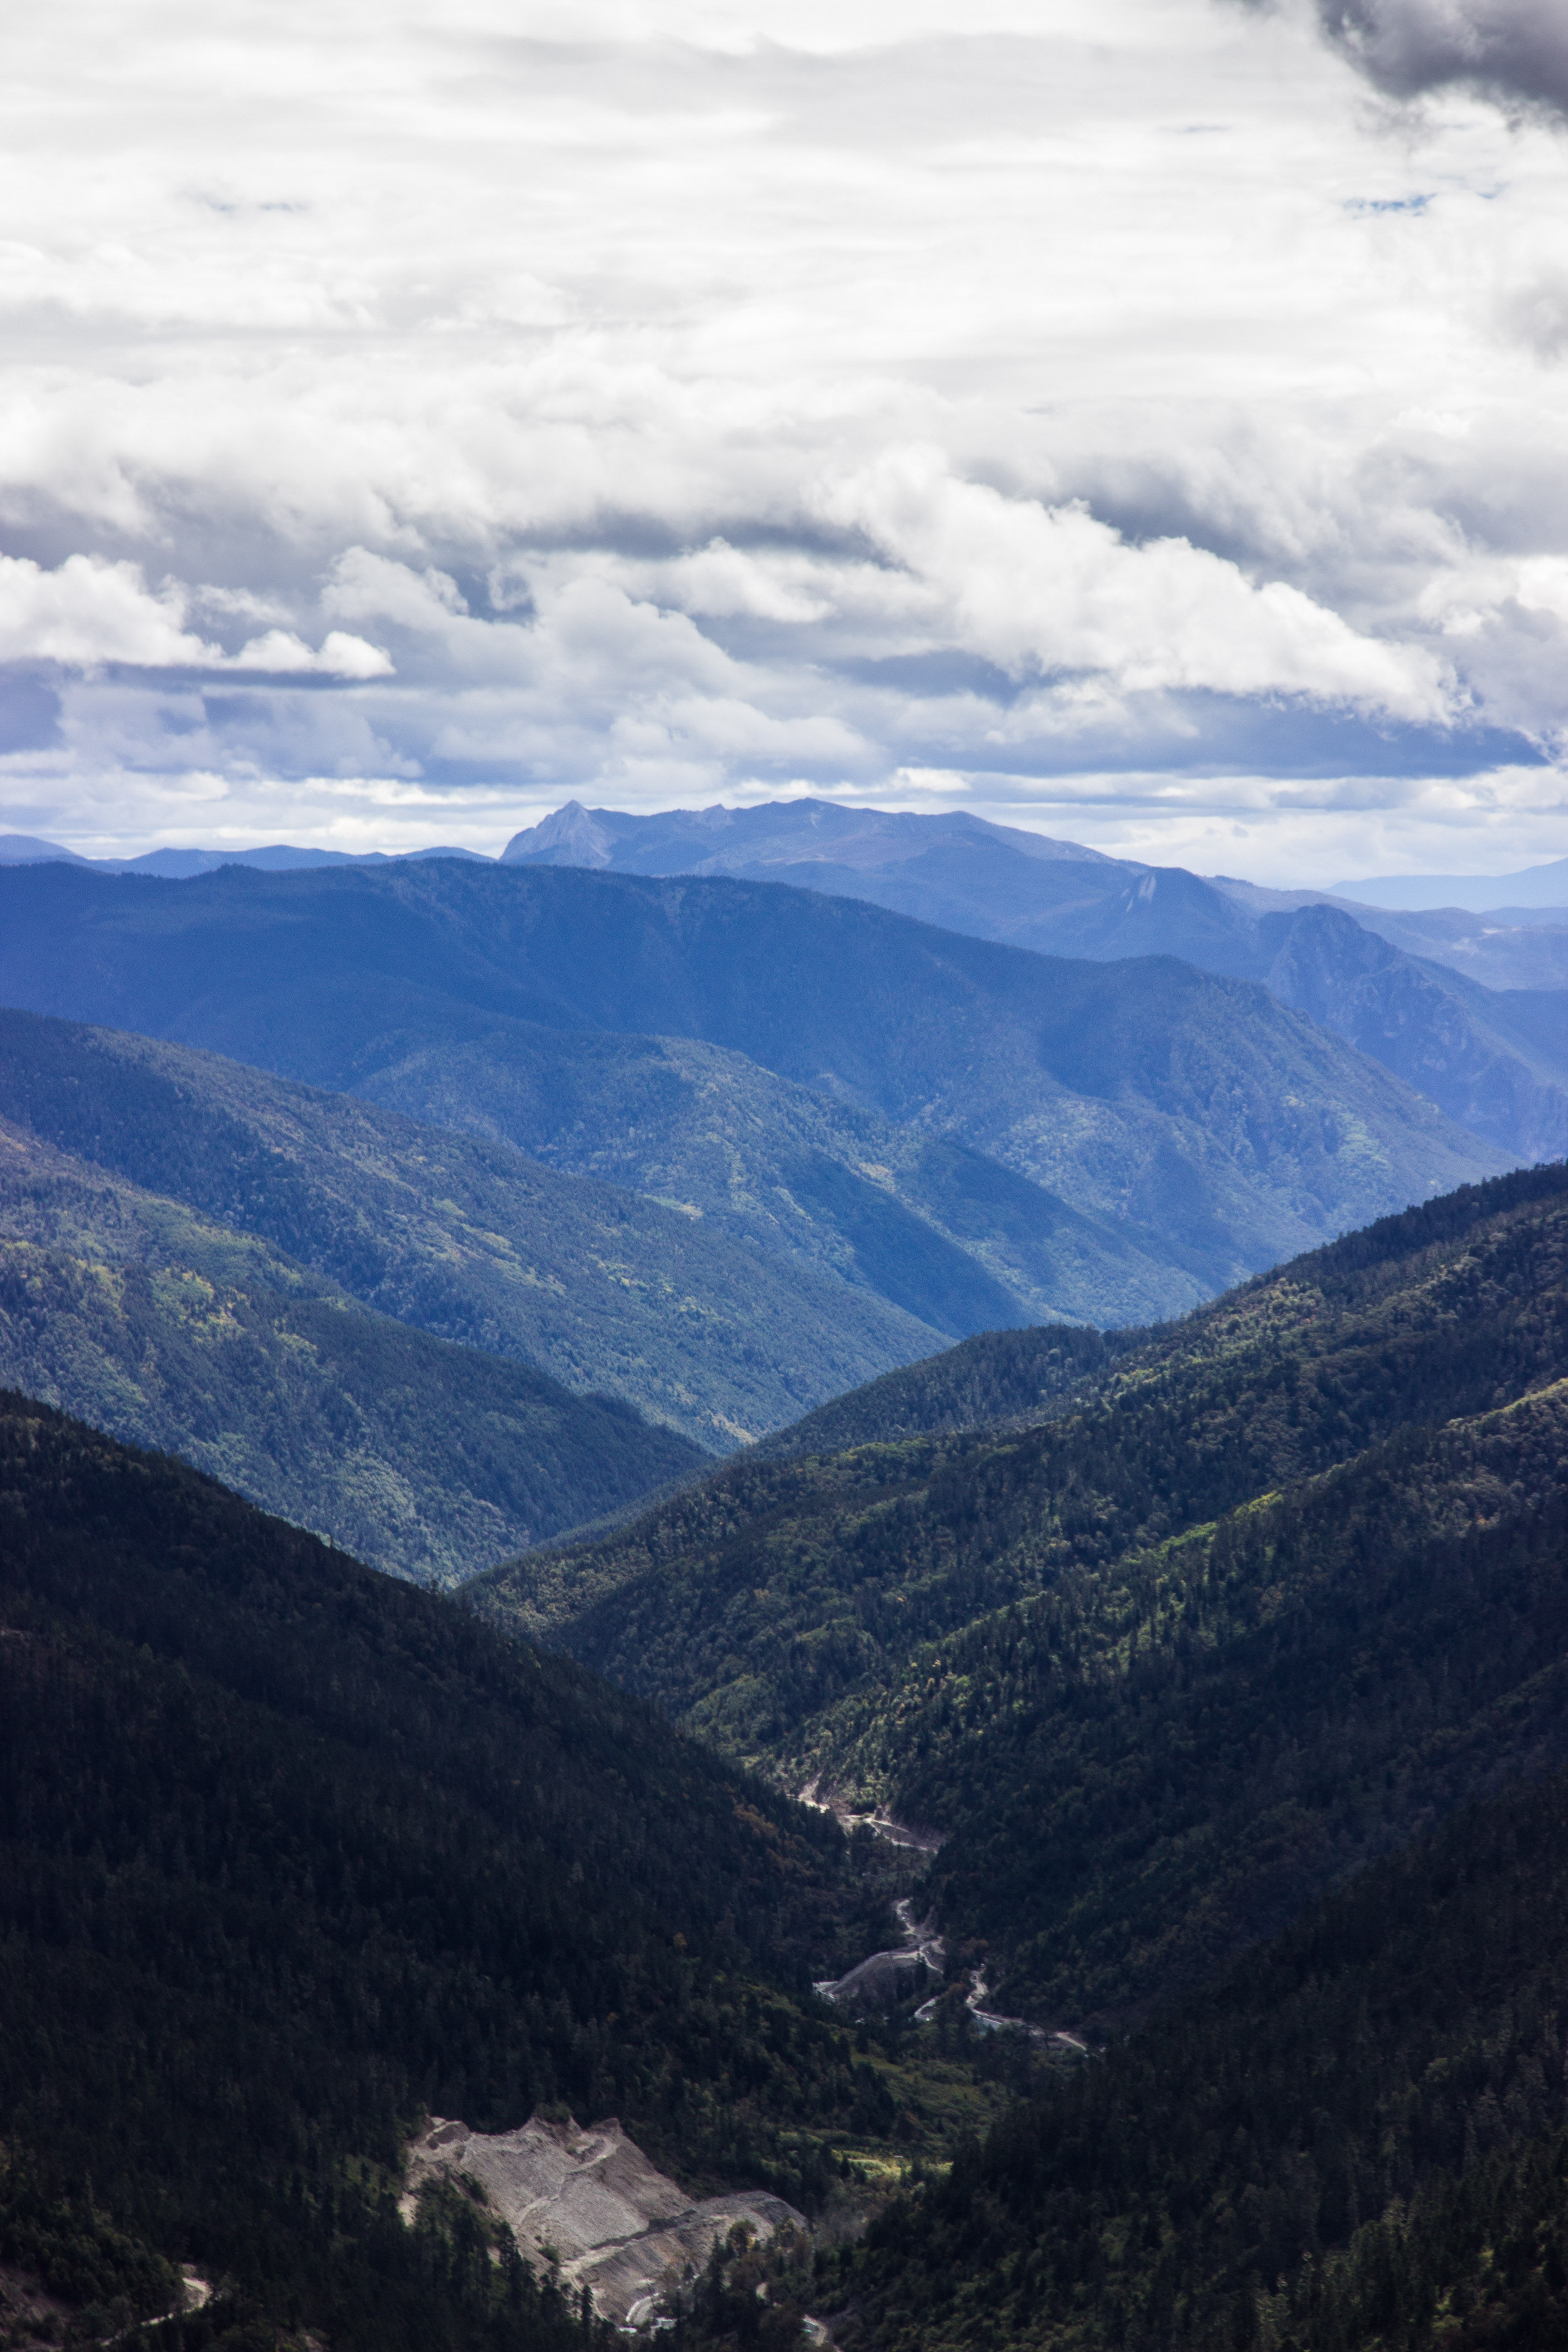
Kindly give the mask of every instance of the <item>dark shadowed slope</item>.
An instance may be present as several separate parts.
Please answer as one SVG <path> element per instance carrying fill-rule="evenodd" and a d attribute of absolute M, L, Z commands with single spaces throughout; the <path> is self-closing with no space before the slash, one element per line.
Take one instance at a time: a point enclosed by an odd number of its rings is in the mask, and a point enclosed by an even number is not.
<path fill-rule="evenodd" d="M 900 2205 L 834 2265 L 821 2294 L 853 2313 L 849 2342 L 904 2352 L 1031 2347 L 1047 2352 L 1180 2346 L 1250 2352 L 1552 2352 L 1568 2339 L 1568 2088 L 1563 2060 L 1563 1987 L 1568 1979 L 1568 1781 L 1560 1777 L 1496 1795 L 1320 1904 L 1285 1935 L 1013 2114 L 940 2185 Z"/>
<path fill-rule="evenodd" d="M 1123 1220 L 1131 1241 L 1209 1289 L 1332 1232 L 1498 1164 L 1495 1157 L 1384 1071 L 1255 987 L 1169 961 L 1068 962 L 928 929 L 860 903 L 769 887 L 429 863 L 397 870 L 272 877 L 235 870 L 179 886 L 105 879 L 56 866 L 0 873 L 0 991 L 25 1003 L 178 1035 L 334 1087 L 365 1087 L 416 1051 L 479 1041 L 500 1015 L 542 1026 L 702 1038 L 790 1079 L 987 1155 L 1085 1214 Z"/>
<path fill-rule="evenodd" d="M 820 2143 L 839 2129 L 890 2126 L 895 2101 L 843 2033 L 793 1996 L 865 1931 L 834 1825 L 778 1801 L 578 1668 L 502 1642 L 457 1604 L 379 1576 L 165 1458 L 133 1453 L 28 1400 L 0 1400 L 0 2244 L 71 2200 L 52 2258 L 90 2252 L 112 2222 L 158 2255 L 235 2282 L 263 2315 L 321 2328 L 338 2352 L 513 2351 L 566 2343 L 561 2305 L 506 2262 L 460 2199 L 406 2230 L 395 2203 L 403 2143 L 429 2110 L 504 2130 L 557 2101 L 587 2116 L 613 2113 L 691 2187 L 769 2182 L 808 2200 L 825 2185 Z"/>

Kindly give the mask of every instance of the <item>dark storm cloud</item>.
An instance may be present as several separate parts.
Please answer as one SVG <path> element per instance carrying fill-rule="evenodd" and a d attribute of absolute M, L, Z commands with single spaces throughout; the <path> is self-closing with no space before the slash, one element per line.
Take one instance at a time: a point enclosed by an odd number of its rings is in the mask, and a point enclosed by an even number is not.
<path fill-rule="evenodd" d="M 1319 16 L 1331 42 L 1383 90 L 1396 99 L 1413 99 L 1447 88 L 1469 89 L 1509 108 L 1552 116 L 1568 123 L 1568 10 L 1562 0 L 1317 0 Z"/>

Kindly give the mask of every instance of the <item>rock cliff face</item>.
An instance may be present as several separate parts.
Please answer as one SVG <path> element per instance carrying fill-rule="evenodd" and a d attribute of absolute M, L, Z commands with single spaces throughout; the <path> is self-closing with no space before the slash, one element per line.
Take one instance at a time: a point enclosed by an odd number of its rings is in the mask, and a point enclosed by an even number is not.
<path fill-rule="evenodd" d="M 744 2191 L 693 2202 L 676 2182 L 659 2172 L 613 2118 L 587 2127 L 534 2118 L 512 2133 L 476 2134 L 460 2121 L 436 2118 L 409 2149 L 406 2210 L 410 2210 L 422 2185 L 434 2178 L 471 2179 L 481 2186 L 493 2214 L 506 2224 L 524 2258 L 539 2271 L 555 2262 L 563 2283 L 573 2289 L 587 2288 L 599 2316 L 622 2326 L 647 2324 L 660 2292 L 701 2270 L 716 2244 L 739 2222 L 763 2242 L 788 2224 L 806 2230 L 805 2218 L 783 2200 L 762 2191 Z"/>

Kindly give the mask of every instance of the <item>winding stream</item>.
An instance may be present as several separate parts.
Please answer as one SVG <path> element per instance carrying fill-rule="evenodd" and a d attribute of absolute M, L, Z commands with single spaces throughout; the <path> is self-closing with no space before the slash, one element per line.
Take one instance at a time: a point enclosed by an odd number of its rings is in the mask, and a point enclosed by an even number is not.
<path fill-rule="evenodd" d="M 946 1947 L 932 1920 L 915 1921 L 912 1897 L 901 1897 L 893 1906 L 903 1933 L 898 1945 L 871 1954 L 839 1979 L 817 1980 L 813 1987 L 819 1997 L 839 2004 L 858 1995 L 879 1999 L 897 1994 L 900 1979 L 921 1969 L 940 1978 L 946 1973 Z M 831 1813 L 847 1832 L 862 1825 L 896 1846 L 922 1853 L 935 1853 L 944 1841 L 940 1833 L 902 1824 L 880 1810 L 858 1813 L 818 1795 L 819 1779 L 813 1779 L 800 1792 L 798 1801 L 814 1810 Z M 970 1989 L 963 2005 L 981 2032 L 1019 2032 L 1038 2043 L 1050 2045 L 1064 2054 L 1090 2055 L 1088 2045 L 1070 2032 L 1043 2028 L 1024 2019 L 992 2011 L 984 2006 L 992 1990 L 980 1966 L 970 1971 Z M 942 1999 L 938 1992 L 913 2012 L 918 2024 L 932 2024 Z"/>

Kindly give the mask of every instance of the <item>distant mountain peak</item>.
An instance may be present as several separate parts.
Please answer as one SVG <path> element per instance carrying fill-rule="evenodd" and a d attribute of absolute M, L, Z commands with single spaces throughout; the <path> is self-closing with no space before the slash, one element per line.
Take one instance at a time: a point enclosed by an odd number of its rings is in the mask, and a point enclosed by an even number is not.
<path fill-rule="evenodd" d="M 35 836 L 15 834 L 0 834 L 0 865 L 16 865 L 51 862 L 83 864 L 88 862 L 63 846 Z"/>
<path fill-rule="evenodd" d="M 1394 910 L 1427 910 L 1454 908 L 1484 912 L 1506 908 L 1545 907 L 1568 908 L 1568 856 L 1507 874 L 1495 876 L 1405 874 L 1342 881 L 1329 886 L 1331 894 L 1361 904 Z"/>
<path fill-rule="evenodd" d="M 967 811 L 918 812 L 882 809 L 805 797 L 735 808 L 723 805 L 637 814 L 567 803 L 508 842 L 501 863 L 545 863 L 648 873 L 750 874 L 794 865 L 838 864 L 847 868 L 870 870 L 907 863 L 933 849 L 1010 851 L 1032 860 L 1115 866 L 1125 864 L 1083 845 L 994 824 Z"/>
<path fill-rule="evenodd" d="M 616 835 L 600 820 L 605 813 L 589 811 L 574 799 L 558 808 L 534 826 L 521 830 L 510 838 L 501 853 L 501 863 L 536 862 L 566 864 L 600 868 L 612 863 Z"/>

